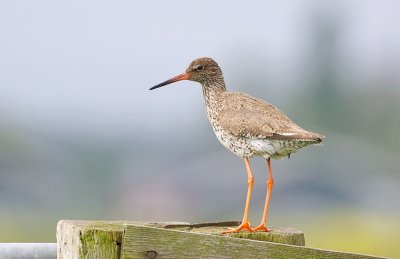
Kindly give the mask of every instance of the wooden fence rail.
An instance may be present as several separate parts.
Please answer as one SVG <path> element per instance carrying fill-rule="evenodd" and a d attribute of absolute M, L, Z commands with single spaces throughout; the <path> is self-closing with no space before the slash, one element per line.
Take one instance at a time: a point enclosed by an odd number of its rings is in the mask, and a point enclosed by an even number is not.
<path fill-rule="evenodd" d="M 113 258 L 117 259 L 124 258 L 384 258 L 374 256 L 355 254 L 304 247 L 304 233 L 292 228 L 273 228 L 272 232 L 242 233 L 232 234 L 221 236 L 220 232 L 227 227 L 237 225 L 238 222 L 204 223 L 199 224 L 179 223 L 155 223 L 129 222 L 73 221 L 61 220 L 57 226 L 57 259 L 78 258 Z"/>
<path fill-rule="evenodd" d="M 30 259 L 34 258 L 43 259 L 55 259 L 57 255 L 56 243 L 0 243 L 0 259 Z"/>

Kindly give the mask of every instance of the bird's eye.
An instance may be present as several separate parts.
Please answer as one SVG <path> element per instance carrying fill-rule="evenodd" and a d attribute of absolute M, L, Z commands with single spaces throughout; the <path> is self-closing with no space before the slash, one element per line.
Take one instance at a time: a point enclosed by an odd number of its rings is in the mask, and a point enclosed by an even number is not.
<path fill-rule="evenodd" d="M 204 68 L 204 66 L 202 65 L 197 65 L 195 68 L 196 71 L 202 71 Z"/>

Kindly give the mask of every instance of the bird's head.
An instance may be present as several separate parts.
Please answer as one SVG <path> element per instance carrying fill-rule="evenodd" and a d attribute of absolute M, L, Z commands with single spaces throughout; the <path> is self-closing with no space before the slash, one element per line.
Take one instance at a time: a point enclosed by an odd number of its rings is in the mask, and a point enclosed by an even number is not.
<path fill-rule="evenodd" d="M 217 81 L 223 81 L 223 77 L 222 72 L 218 65 L 214 60 L 210 58 L 204 57 L 205 58 L 200 58 L 193 61 L 191 63 L 185 72 L 166 81 L 150 88 L 152 90 L 172 83 L 183 80 L 189 80 L 201 83 L 203 85 L 208 82 Z"/>

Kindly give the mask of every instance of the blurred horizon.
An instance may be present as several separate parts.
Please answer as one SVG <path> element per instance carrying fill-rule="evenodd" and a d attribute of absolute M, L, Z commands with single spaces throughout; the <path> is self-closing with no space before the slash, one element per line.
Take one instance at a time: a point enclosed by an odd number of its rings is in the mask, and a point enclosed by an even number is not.
<path fill-rule="evenodd" d="M 265 2 L 251 1 L 246 4 L 207 1 L 183 5 L 178 1 L 151 3 L 88 1 L 55 2 L 44 0 L 39 2 L 21 1 L 0 3 L 0 215 L 1 221 L 0 242 L 55 242 L 55 226 L 59 219 L 174 221 L 199 222 L 208 221 L 241 220 L 247 184 L 244 162 L 219 144 L 206 117 L 200 84 L 184 81 L 152 91 L 147 90 L 152 86 L 183 72 L 193 59 L 203 56 L 213 57 L 222 68 L 228 90 L 244 92 L 265 100 L 278 107 L 303 128 L 323 134 L 327 137 L 323 147 L 314 146 L 301 149 L 288 160 L 272 161 L 275 182 L 267 224 L 294 227 L 305 232 L 307 246 L 335 250 L 394 257 L 400 255 L 396 239 L 400 232 L 400 176 L 399 172 L 400 120 L 400 34 L 398 30 L 400 3 L 396 1 L 334 1 Z M 261 218 L 265 195 L 266 165 L 263 159 L 251 159 L 255 180 L 250 215 L 251 222 L 256 225 Z"/>

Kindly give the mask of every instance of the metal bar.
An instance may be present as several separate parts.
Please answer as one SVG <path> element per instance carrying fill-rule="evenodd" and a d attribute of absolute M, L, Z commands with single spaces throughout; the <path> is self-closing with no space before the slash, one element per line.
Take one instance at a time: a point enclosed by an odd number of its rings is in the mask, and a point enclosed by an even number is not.
<path fill-rule="evenodd" d="M 46 259 L 53 259 L 57 258 L 57 243 L 0 243 L 0 259 L 29 259 L 35 258 Z"/>

